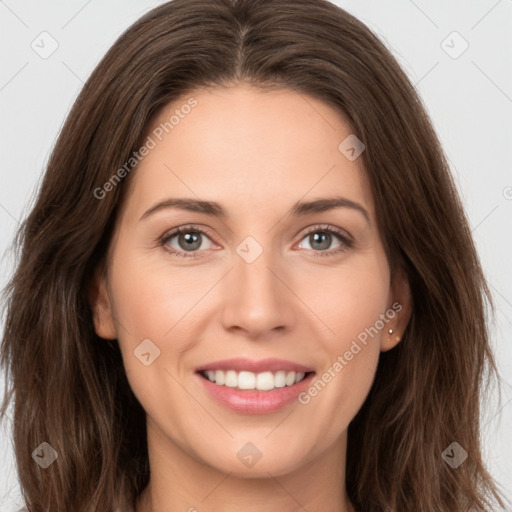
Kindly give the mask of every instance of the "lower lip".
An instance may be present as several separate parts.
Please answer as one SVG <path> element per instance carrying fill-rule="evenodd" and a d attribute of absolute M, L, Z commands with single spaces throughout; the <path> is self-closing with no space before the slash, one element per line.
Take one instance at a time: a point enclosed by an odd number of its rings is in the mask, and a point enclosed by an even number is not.
<path fill-rule="evenodd" d="M 220 404 L 238 413 L 245 414 L 267 414 L 280 410 L 297 399 L 298 395 L 308 387 L 314 375 L 314 371 L 305 377 L 302 381 L 291 386 L 287 386 L 267 391 L 249 390 L 242 390 L 225 386 L 216 385 L 199 374 L 196 374 L 209 394 Z"/>

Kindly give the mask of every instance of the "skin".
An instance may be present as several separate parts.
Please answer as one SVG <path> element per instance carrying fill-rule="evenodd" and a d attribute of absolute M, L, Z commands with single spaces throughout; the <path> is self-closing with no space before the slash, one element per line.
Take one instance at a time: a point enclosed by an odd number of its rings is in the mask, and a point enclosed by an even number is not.
<path fill-rule="evenodd" d="M 96 332 L 105 339 L 118 339 L 130 385 L 146 412 L 151 479 L 137 503 L 136 512 L 191 511 L 354 511 L 344 490 L 347 427 L 361 407 L 372 385 L 380 353 L 393 348 L 399 341 L 410 315 L 410 297 L 407 282 L 399 273 L 392 279 L 375 217 L 374 202 L 361 159 L 349 161 L 337 148 L 351 132 L 349 124 L 335 111 L 319 100 L 288 90 L 264 92 L 246 84 L 199 91 L 165 107 L 150 129 L 165 121 L 192 95 L 199 103 L 151 150 L 134 172 L 110 246 L 106 276 L 98 274 L 90 291 Z M 306 406 L 296 401 L 275 413 L 248 416 L 226 409 L 208 396 L 194 372 L 199 365 L 231 357 L 282 358 L 313 368 L 320 377 L 365 329 L 373 325 L 397 301 L 403 308 Z M 157 240 L 170 229 L 192 223 L 207 230 L 195 259 L 171 255 Z M 139 218 L 156 203 L 172 196 L 217 201 L 229 212 L 227 218 L 170 208 Z M 346 207 L 300 217 L 285 215 L 294 202 L 329 197 L 337 194 L 360 204 L 368 213 L 369 223 L 358 210 Z M 305 229 L 324 223 L 342 229 L 354 240 L 351 248 L 333 234 L 330 242 L 317 243 Z M 147 337 L 160 349 L 160 356 L 147 367 L 132 352 Z M 246 236 L 253 236 L 264 252 L 250 264 L 235 251 Z M 241 463 L 236 454 L 249 440 L 260 450 L 262 458 L 250 468 Z M 187 243 L 177 235 L 166 246 L 187 254 Z M 333 255 L 322 257 L 312 255 L 324 251 Z"/>

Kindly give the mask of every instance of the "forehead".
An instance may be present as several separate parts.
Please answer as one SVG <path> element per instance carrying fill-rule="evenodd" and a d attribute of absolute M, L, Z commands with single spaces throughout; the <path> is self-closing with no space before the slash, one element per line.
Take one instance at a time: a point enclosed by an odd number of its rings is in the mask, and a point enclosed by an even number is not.
<path fill-rule="evenodd" d="M 255 214 L 262 209 L 286 208 L 302 198 L 339 195 L 361 202 L 372 212 L 372 198 L 361 158 L 350 161 L 339 148 L 342 142 L 353 134 L 349 123 L 336 111 L 322 101 L 288 89 L 266 91 L 247 85 L 196 91 L 165 106 L 153 120 L 147 132 L 154 145 L 135 170 L 127 200 L 135 208 L 148 207 L 149 202 L 169 196 L 195 197 L 220 201 L 235 213 L 244 210 Z"/>

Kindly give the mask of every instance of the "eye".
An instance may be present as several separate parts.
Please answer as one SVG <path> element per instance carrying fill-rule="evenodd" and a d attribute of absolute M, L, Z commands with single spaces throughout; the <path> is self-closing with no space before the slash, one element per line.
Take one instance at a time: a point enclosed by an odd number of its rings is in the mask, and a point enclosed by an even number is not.
<path fill-rule="evenodd" d="M 190 225 L 172 229 L 171 231 L 167 232 L 160 238 L 159 243 L 168 252 L 174 256 L 189 258 L 195 258 L 201 255 L 200 249 L 204 250 L 212 247 L 204 247 L 205 238 L 212 241 L 206 231 L 196 226 Z M 312 227 L 306 232 L 301 241 L 307 239 L 314 256 L 332 256 L 342 252 L 353 246 L 353 241 L 347 233 L 339 228 L 328 225 L 318 225 Z M 333 236 L 340 241 L 339 245 L 335 248 L 330 250 L 325 250 L 333 243 Z M 301 244 L 298 245 L 302 248 Z"/>
<path fill-rule="evenodd" d="M 203 243 L 205 237 L 209 240 L 208 234 L 202 229 L 192 226 L 182 226 L 164 234 L 159 242 L 170 254 L 180 257 L 196 257 L 200 255 L 196 253 L 200 249 L 207 249 L 208 247 L 205 248 Z"/>
<path fill-rule="evenodd" d="M 318 226 L 314 226 L 308 230 L 302 240 L 306 239 L 314 252 L 313 256 L 332 256 L 344 251 L 353 246 L 353 242 L 347 233 L 340 229 L 333 226 L 325 225 L 320 225 Z M 333 241 L 333 236 L 342 242 L 334 249 L 326 251 Z"/>

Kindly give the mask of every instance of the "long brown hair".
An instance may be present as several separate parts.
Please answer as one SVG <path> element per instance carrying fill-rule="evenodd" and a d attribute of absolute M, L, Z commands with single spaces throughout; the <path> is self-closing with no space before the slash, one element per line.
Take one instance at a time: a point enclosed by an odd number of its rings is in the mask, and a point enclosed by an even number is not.
<path fill-rule="evenodd" d="M 373 190 L 379 227 L 392 268 L 404 271 L 410 283 L 414 311 L 403 338 L 395 349 L 381 354 L 375 380 L 365 403 L 349 426 L 346 483 L 348 496 L 358 511 L 466 512 L 471 506 L 485 509 L 503 503 L 501 492 L 485 468 L 481 453 L 479 401 L 497 370 L 489 344 L 486 310 L 492 303 L 467 222 L 442 149 L 418 95 L 388 49 L 365 25 L 337 6 L 324 0 L 174 0 L 151 10 L 121 35 L 88 79 L 67 118 L 48 163 L 35 204 L 13 241 L 20 261 L 5 292 L 7 311 L 1 351 L 8 387 L 1 412 L 12 402 L 14 447 L 22 493 L 30 512 L 112 512 L 132 507 L 149 478 L 144 411 L 132 393 L 125 374 L 118 344 L 100 339 L 95 333 L 86 289 L 95 271 L 102 268 L 125 189 L 137 166 L 110 186 L 104 186 L 142 145 L 151 119 L 164 105 L 197 89 L 246 82 L 259 87 L 286 88 L 320 99 L 343 115 L 366 148 L 361 157 Z M 46 470 L 35 463 L 31 454 L 44 441 L 58 453 L 58 459 Z M 454 441 L 468 452 L 468 459 L 455 469 L 441 456 Z"/>

